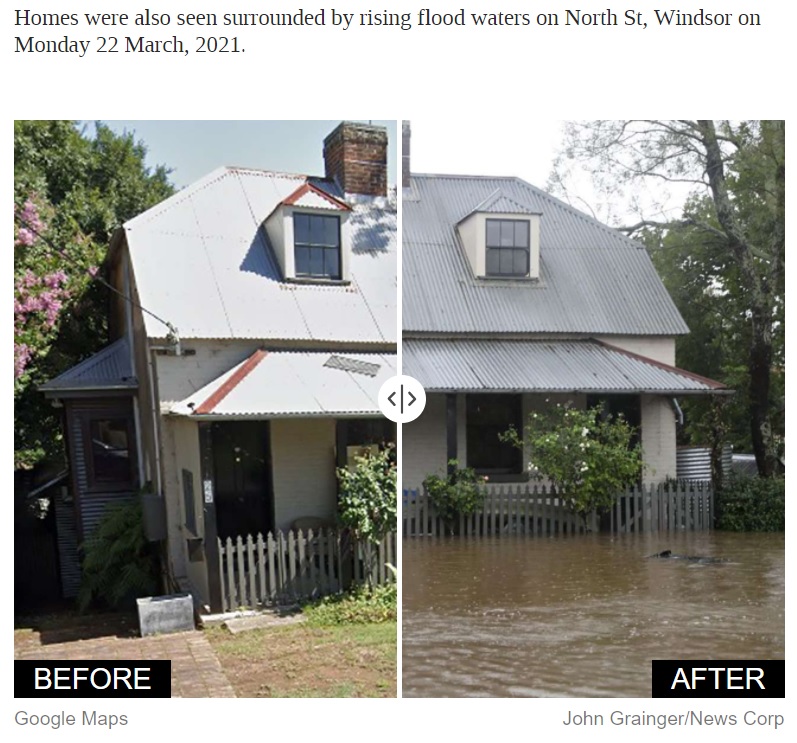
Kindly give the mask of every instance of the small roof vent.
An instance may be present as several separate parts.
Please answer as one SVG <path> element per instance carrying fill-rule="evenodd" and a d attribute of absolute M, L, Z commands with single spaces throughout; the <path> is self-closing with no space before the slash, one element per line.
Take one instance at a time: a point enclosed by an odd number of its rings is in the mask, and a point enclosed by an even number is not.
<path fill-rule="evenodd" d="M 375 377 L 379 371 L 381 365 L 334 355 L 332 355 L 324 364 L 325 367 L 342 370 L 348 372 L 360 374 L 371 377 Z"/>

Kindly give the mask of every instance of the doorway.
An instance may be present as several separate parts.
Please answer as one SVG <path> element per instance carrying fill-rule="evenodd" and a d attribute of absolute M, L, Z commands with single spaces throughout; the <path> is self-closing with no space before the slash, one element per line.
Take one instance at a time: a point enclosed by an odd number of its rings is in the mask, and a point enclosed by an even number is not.
<path fill-rule="evenodd" d="M 216 517 L 218 537 L 223 540 L 240 536 L 261 534 L 265 535 L 274 528 L 274 512 L 269 421 L 237 421 L 212 423 L 213 474 L 215 489 Z"/>

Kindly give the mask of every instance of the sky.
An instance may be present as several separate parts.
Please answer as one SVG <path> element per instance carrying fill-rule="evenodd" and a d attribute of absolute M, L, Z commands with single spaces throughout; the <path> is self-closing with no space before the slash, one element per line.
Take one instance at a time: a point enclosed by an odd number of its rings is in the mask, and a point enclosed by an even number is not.
<path fill-rule="evenodd" d="M 447 119 L 440 117 L 412 120 L 411 168 L 414 173 L 507 176 L 516 176 L 539 188 L 546 190 L 556 156 L 562 149 L 564 138 L 564 120 L 536 119 L 529 116 L 504 118 L 472 116 Z M 614 226 L 634 224 L 642 218 L 662 220 L 678 218 L 691 187 L 677 184 L 666 186 L 654 179 L 632 184 L 612 194 L 609 202 L 593 188 L 590 175 L 576 163 L 571 171 L 567 194 L 555 194 L 575 207 Z"/>
<path fill-rule="evenodd" d="M 148 151 L 146 165 L 153 167 L 163 164 L 172 170 L 170 180 L 178 189 L 186 186 L 221 166 L 239 166 L 312 175 L 324 175 L 323 150 L 323 139 L 339 124 L 340 120 L 292 121 L 127 121 L 103 120 L 116 133 L 133 132 L 136 140 L 144 141 Z M 388 182 L 392 185 L 396 183 L 397 142 L 395 121 L 372 120 L 373 124 L 387 127 L 390 144 L 388 154 Z M 81 122 L 90 134 L 93 130 L 93 122 Z"/>

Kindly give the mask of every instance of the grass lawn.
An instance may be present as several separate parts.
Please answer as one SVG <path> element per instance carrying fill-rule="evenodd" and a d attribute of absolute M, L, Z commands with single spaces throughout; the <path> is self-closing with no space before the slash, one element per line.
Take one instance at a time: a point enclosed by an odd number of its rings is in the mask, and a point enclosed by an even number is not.
<path fill-rule="evenodd" d="M 204 630 L 228 678 L 239 697 L 395 697 L 397 692 L 397 625 L 395 621 L 375 623 L 316 626 L 307 623 L 253 630 L 234 635 L 219 626 Z"/>

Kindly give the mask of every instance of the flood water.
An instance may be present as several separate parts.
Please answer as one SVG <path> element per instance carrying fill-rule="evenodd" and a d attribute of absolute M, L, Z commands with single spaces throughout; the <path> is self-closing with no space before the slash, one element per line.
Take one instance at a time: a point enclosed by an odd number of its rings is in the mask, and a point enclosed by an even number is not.
<path fill-rule="evenodd" d="M 649 697 L 651 659 L 784 659 L 785 607 L 784 534 L 694 533 L 534 538 L 493 538 L 405 539 L 403 543 L 403 657 L 402 682 L 404 697 L 475 696 L 520 697 Z M 730 562 L 706 564 L 670 559 L 645 559 L 646 555 L 668 549 L 675 553 L 727 558 Z"/>

